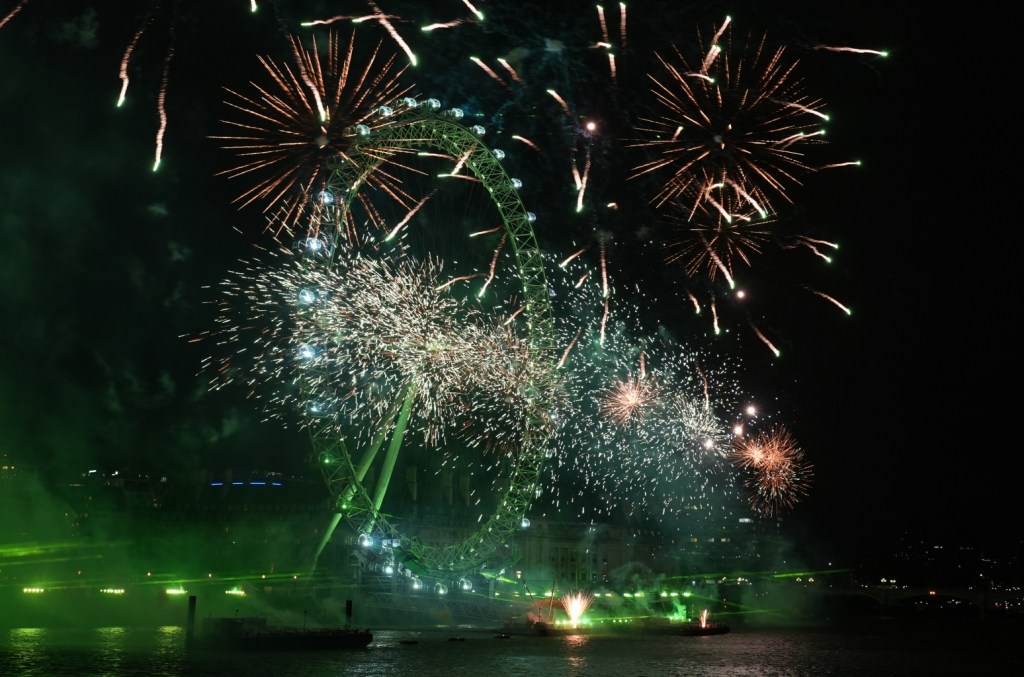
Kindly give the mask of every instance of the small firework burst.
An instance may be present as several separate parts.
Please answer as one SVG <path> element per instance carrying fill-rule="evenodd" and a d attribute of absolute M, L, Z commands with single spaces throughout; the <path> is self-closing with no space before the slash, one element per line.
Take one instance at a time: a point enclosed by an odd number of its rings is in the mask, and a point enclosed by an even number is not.
<path fill-rule="evenodd" d="M 749 472 L 745 482 L 751 507 L 758 512 L 767 516 L 778 515 L 794 506 L 809 490 L 813 469 L 787 428 L 779 426 L 772 430 L 738 441 L 729 456 L 736 466 Z"/>
<path fill-rule="evenodd" d="M 660 386 L 652 381 L 641 376 L 630 375 L 626 379 L 616 382 L 609 387 L 599 396 L 600 400 L 599 408 L 602 415 L 621 426 L 628 426 L 635 421 L 643 417 L 648 409 L 655 404 L 662 390 Z"/>
<path fill-rule="evenodd" d="M 689 277 L 704 277 L 713 283 L 720 274 L 731 288 L 735 287 L 735 271 L 738 263 L 748 268 L 754 266 L 754 258 L 762 254 L 767 244 L 779 238 L 772 228 L 774 219 L 765 216 L 745 203 L 740 203 L 730 192 L 710 188 L 701 209 L 683 218 L 670 212 L 665 219 L 665 224 L 672 232 L 663 242 L 666 264 L 681 264 Z"/>

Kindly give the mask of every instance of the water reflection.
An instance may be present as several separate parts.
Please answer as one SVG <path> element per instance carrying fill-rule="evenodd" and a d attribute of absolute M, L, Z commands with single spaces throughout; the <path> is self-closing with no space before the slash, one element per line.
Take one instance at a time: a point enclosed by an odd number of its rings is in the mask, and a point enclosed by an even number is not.
<path fill-rule="evenodd" d="M 590 637 L 584 634 L 573 634 L 565 637 L 563 642 L 567 648 L 584 648 L 590 640 Z"/>
<path fill-rule="evenodd" d="M 47 638 L 51 631 L 41 628 L 18 628 L 10 630 L 8 634 L 9 654 L 12 669 L 10 674 L 33 674 L 39 672 L 43 658 L 37 651 L 38 647 L 45 643 Z"/>
<path fill-rule="evenodd" d="M 868 626 L 818 629 L 743 629 L 721 637 L 687 638 L 604 636 L 583 633 L 547 638 L 521 635 L 499 641 L 491 632 L 462 631 L 465 641 L 452 646 L 450 629 L 416 632 L 416 644 L 400 644 L 410 633 L 381 631 L 369 649 L 352 652 L 191 652 L 185 649 L 185 629 L 176 625 L 156 628 L 110 627 L 95 629 L 14 629 L 0 633 L 0 677 L 52 677 L 86 675 L 114 675 L 156 677 L 219 677 L 233 673 L 250 677 L 320 677 L 357 676 L 418 677 L 474 674 L 615 677 L 634 674 L 691 677 L 716 677 L 742 674 L 751 677 L 819 677 L 825 674 L 971 675 L 975 677 L 1020 674 L 1019 625 L 963 625 L 901 624 L 881 629 L 877 623 Z"/>

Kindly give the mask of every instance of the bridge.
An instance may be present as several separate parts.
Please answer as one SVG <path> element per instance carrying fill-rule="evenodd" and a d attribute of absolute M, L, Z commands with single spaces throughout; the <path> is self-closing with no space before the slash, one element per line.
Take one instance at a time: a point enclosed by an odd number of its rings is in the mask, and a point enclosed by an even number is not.
<path fill-rule="evenodd" d="M 1020 610 L 1024 594 L 1024 590 L 1017 588 L 993 589 L 985 587 L 938 586 L 934 587 L 884 585 L 828 585 L 812 588 L 817 594 L 827 597 L 867 598 L 875 603 L 880 614 L 884 616 L 900 610 L 920 609 L 925 610 L 952 609 L 960 605 L 965 609 L 975 609 L 979 618 L 984 618 L 994 612 L 1002 613 L 1008 610 Z"/>

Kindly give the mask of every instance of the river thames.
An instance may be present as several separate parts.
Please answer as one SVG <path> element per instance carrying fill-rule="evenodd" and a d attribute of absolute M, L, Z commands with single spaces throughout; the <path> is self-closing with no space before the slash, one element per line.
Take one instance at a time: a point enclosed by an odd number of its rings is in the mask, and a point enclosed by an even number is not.
<path fill-rule="evenodd" d="M 311 677 L 343 675 L 399 677 L 440 675 L 561 676 L 819 677 L 860 676 L 980 677 L 1024 674 L 1020 641 L 1024 624 L 1018 619 L 994 622 L 907 620 L 866 621 L 834 626 L 769 628 L 740 626 L 727 635 L 701 637 L 577 635 L 556 637 L 498 636 L 495 631 L 460 627 L 421 630 L 379 630 L 367 649 L 333 652 L 231 653 L 186 651 L 184 627 L 141 628 L 47 629 L 19 628 L 0 630 L 0 675 L 16 677 L 105 676 L 164 677 L 218 675 L 275 676 L 301 675 Z"/>

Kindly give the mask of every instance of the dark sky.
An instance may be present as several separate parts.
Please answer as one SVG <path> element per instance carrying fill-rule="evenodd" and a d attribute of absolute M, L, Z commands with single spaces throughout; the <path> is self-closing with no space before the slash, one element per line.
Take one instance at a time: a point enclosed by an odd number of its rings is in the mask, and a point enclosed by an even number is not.
<path fill-rule="evenodd" d="M 861 159 L 861 168 L 817 172 L 791 190 L 790 220 L 842 245 L 826 273 L 772 254 L 755 266 L 774 299 L 759 322 L 783 353 L 778 360 L 738 320 L 729 317 L 728 349 L 742 351 L 744 382 L 791 428 L 815 470 L 812 490 L 785 521 L 793 537 L 855 550 L 863 540 L 918 528 L 941 538 L 997 543 L 1017 499 L 1011 411 L 1004 414 L 1010 364 L 1006 313 L 988 314 L 985 300 L 1002 293 L 999 245 L 976 202 L 986 200 L 983 170 L 972 189 L 956 173 L 958 147 L 978 131 L 949 129 L 952 85 L 940 90 L 934 41 L 897 2 L 784 3 L 768 12 L 761 3 L 630 3 L 628 48 L 620 53 L 617 90 L 591 46 L 601 33 L 592 3 L 477 2 L 489 19 L 425 36 L 419 25 L 469 17 L 464 3 L 379 3 L 420 57 L 407 76 L 417 91 L 469 109 L 504 105 L 508 132 L 554 140 L 561 119 L 542 82 L 558 89 L 581 115 L 593 116 L 613 131 L 598 143 L 591 200 L 617 200 L 637 210 L 602 223 L 597 217 L 575 218 L 541 189 L 566 180 L 567 162 L 553 150 L 545 163 L 534 163 L 522 198 L 540 217 L 540 242 L 557 248 L 607 231 L 610 272 L 659 299 L 654 315 L 678 334 L 693 330 L 673 289 L 680 277 L 639 239 L 652 218 L 641 184 L 619 180 L 630 159 L 619 142 L 650 98 L 644 75 L 654 51 L 711 33 L 729 13 L 737 30 L 766 34 L 800 60 L 806 90 L 832 113 L 825 155 L 835 161 Z M 310 443 L 303 432 L 262 421 L 256 406 L 236 391 L 208 392 L 198 366 L 209 351 L 184 339 L 211 326 L 210 289 L 262 234 L 262 215 L 231 204 L 240 187 L 216 174 L 233 161 L 209 136 L 222 132 L 223 86 L 242 88 L 259 73 L 257 54 L 287 60 L 286 33 L 309 33 L 299 21 L 369 11 L 361 2 L 260 2 L 254 15 L 246 2 L 176 2 L 147 16 L 146 2 L 129 11 L 122 2 L 63 3 L 29 0 L 0 30 L 0 318 L 0 452 L 58 475 L 96 467 L 186 472 L 205 467 L 302 467 Z M 493 59 L 518 47 L 545 55 L 527 89 L 508 96 L 467 58 Z M 173 43 L 164 98 L 168 117 L 161 167 L 152 172 L 162 74 Z M 142 26 L 129 66 L 130 84 L 125 105 L 117 109 L 120 58 Z M 380 28 L 363 23 L 357 39 L 403 54 Z M 854 310 L 849 317 L 806 290 L 824 289 Z M 824 45 L 886 50 L 889 57 L 814 49 Z M 609 26 L 617 36 L 618 7 L 608 3 Z M 544 51 L 545 39 L 562 41 L 561 51 Z M 0 4 L 0 17 L 20 3 Z"/>

